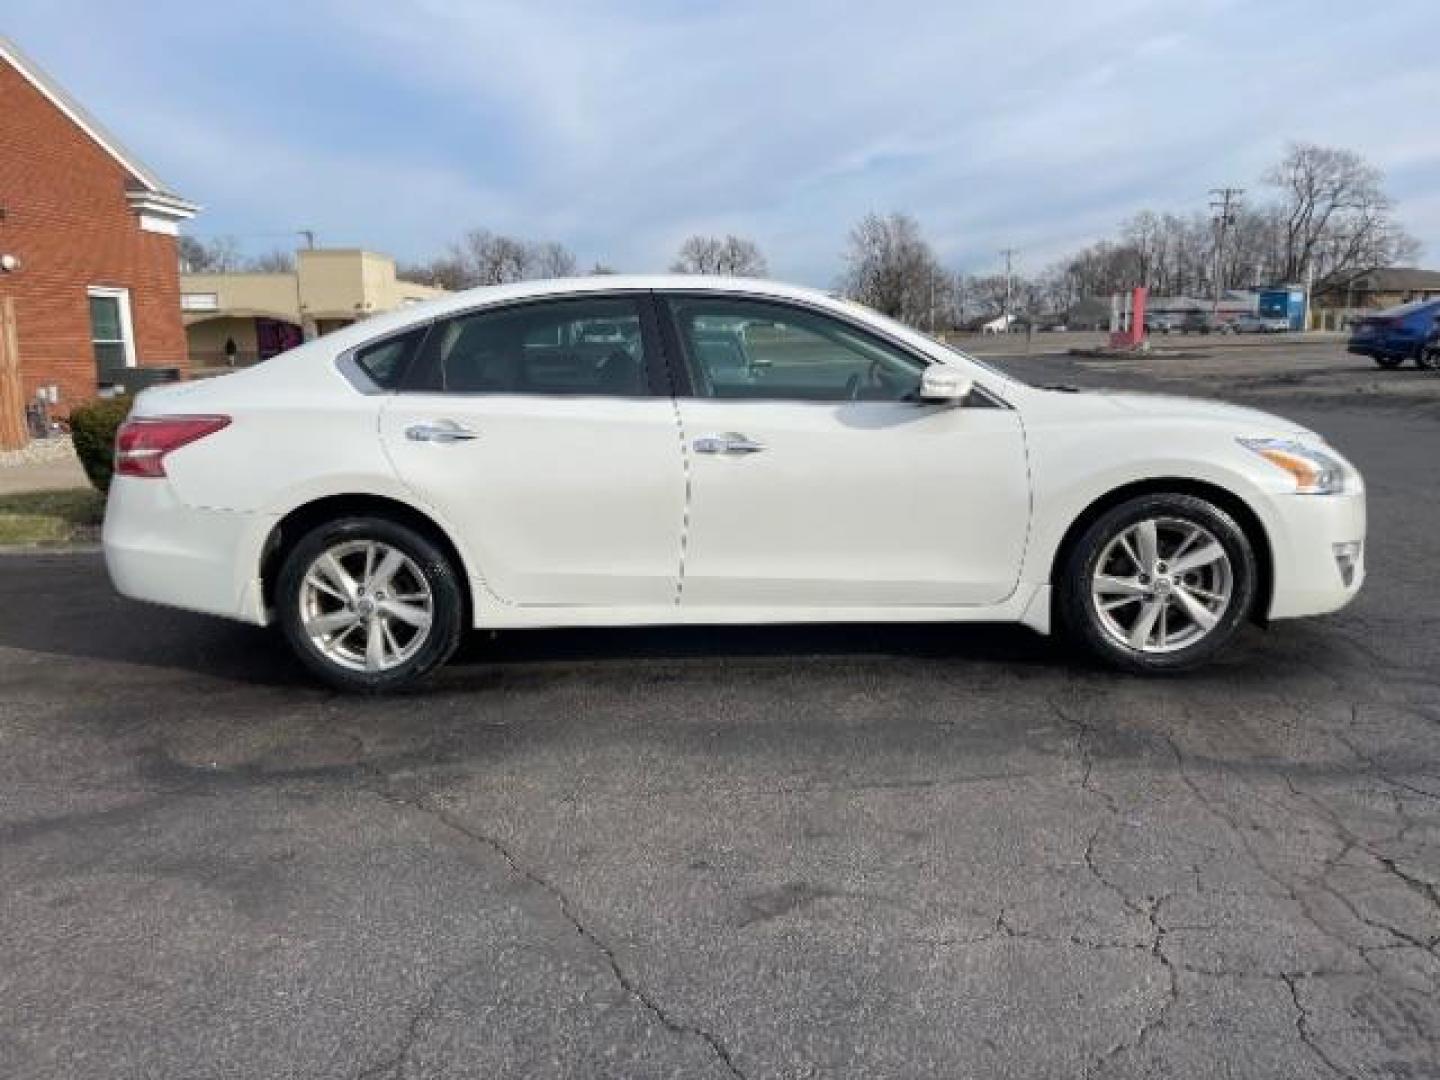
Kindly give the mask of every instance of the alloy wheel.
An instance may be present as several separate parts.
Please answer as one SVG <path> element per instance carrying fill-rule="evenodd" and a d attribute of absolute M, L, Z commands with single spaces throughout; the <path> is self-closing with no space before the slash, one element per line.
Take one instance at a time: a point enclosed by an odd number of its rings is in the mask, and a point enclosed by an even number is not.
<path fill-rule="evenodd" d="M 1100 624 L 1108 635 L 1127 648 L 1146 653 L 1166 653 L 1183 649 L 1204 639 L 1221 622 L 1231 605 L 1234 589 L 1234 575 L 1226 549 L 1207 527 L 1178 517 L 1152 517 L 1128 525 L 1108 542 L 1097 560 L 1091 584 L 1091 600 Z"/>
<path fill-rule="evenodd" d="M 429 583 L 417 563 L 400 549 L 380 541 L 363 539 L 341 542 L 323 551 L 308 567 L 300 583 L 300 618 L 306 635 L 319 653 L 340 666 L 356 671 L 385 672 L 404 664 L 420 650 L 429 636 L 435 613 L 435 602 Z"/>

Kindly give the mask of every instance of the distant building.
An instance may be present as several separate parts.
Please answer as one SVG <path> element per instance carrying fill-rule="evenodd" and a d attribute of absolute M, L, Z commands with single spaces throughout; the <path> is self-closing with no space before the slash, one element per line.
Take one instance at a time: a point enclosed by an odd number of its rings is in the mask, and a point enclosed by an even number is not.
<path fill-rule="evenodd" d="M 1321 329 L 1340 329 L 1349 321 L 1383 309 L 1414 301 L 1440 298 L 1440 272 L 1409 267 L 1392 267 L 1366 270 L 1331 276 L 1316 284 L 1314 292 L 1314 326 Z"/>
<path fill-rule="evenodd" d="M 175 193 L 64 90 L 6 38 L 0 37 L 0 302 L 0 375 L 6 416 L 0 418 L 0 431 L 14 432 L 12 413 L 53 388 L 57 413 L 95 396 L 100 386 L 124 382 L 136 367 L 184 367 L 187 347 L 179 311 L 177 225 L 195 214 L 199 207 Z"/>
<path fill-rule="evenodd" d="M 1225 323 L 1246 314 L 1252 314 L 1257 310 L 1258 294 L 1243 290 L 1230 290 L 1217 302 L 1212 298 L 1152 295 L 1147 298 L 1145 308 L 1147 325 L 1164 320 L 1177 329 L 1188 314 L 1199 313 L 1208 316 L 1213 314 L 1218 323 Z M 1071 330 L 1109 330 L 1112 316 L 1112 297 L 1083 297 L 1070 306 L 1066 316 L 1066 327 Z M 1128 319 L 1129 294 L 1118 294 L 1118 319 L 1122 326 Z"/>
<path fill-rule="evenodd" d="M 377 253 L 358 249 L 316 249 L 298 251 L 294 272 L 263 272 L 182 273 L 179 304 L 183 316 L 191 366 L 201 368 L 248 364 L 269 358 L 308 339 L 348 325 L 360 319 L 443 294 L 444 290 L 398 279 L 393 259 Z"/>

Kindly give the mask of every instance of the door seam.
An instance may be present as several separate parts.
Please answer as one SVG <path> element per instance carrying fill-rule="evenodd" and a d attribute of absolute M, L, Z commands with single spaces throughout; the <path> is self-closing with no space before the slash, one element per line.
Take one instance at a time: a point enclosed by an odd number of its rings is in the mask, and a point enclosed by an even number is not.
<path fill-rule="evenodd" d="M 677 398 L 671 397 L 671 403 L 675 418 L 684 480 L 684 501 L 681 524 L 679 550 L 679 561 L 674 602 L 677 607 L 681 604 L 683 595 L 690 528 L 690 517 L 692 498 L 692 477 L 690 457 L 686 443 L 683 420 Z"/>

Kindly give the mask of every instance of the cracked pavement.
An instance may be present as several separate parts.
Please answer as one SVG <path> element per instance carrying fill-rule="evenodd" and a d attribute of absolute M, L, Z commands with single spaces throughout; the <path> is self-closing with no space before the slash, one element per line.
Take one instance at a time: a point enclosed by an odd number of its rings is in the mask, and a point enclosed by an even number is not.
<path fill-rule="evenodd" d="M 1280 381 L 1244 398 L 1324 431 L 1365 470 L 1371 490 L 1370 582 L 1353 608 L 1333 618 L 1252 629 L 1221 663 L 1186 678 L 1143 681 L 1094 669 L 1019 628 L 845 627 L 534 632 L 477 638 L 423 691 L 382 701 L 340 698 L 309 684 L 269 633 L 115 598 L 93 554 L 0 557 L 0 1075 L 19 1077 L 810 1077 L 827 1076 L 1440 1077 L 1440 513 L 1432 464 L 1440 460 L 1440 417 L 1424 402 L 1326 397 Z M 1037 356 L 1012 362 L 1028 378 L 1224 394 L 1225 382 Z"/>

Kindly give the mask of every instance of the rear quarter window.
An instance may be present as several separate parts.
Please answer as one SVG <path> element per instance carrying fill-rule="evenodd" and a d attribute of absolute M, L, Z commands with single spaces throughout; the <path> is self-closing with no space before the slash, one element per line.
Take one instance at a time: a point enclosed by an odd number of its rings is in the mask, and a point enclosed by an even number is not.
<path fill-rule="evenodd" d="M 377 387 L 383 390 L 396 390 L 402 385 L 411 362 L 426 333 L 426 327 L 369 345 L 360 347 L 353 353 L 353 365 Z"/>

